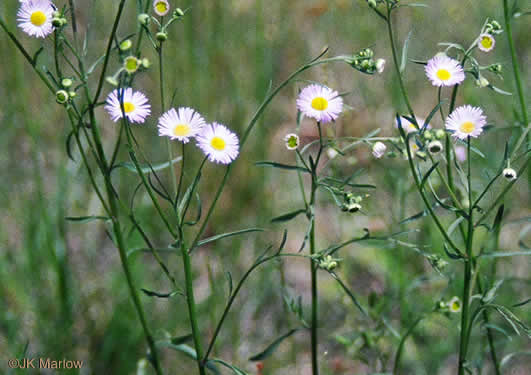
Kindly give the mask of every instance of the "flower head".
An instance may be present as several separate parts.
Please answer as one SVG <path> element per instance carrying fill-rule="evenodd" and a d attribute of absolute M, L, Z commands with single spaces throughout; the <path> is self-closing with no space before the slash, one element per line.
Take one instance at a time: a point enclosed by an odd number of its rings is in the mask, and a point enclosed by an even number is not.
<path fill-rule="evenodd" d="M 447 56 L 439 54 L 429 60 L 425 68 L 426 74 L 434 86 L 440 87 L 443 86 L 451 86 L 462 83 L 466 77 L 462 67 L 458 61 Z"/>
<path fill-rule="evenodd" d="M 221 124 L 215 122 L 204 127 L 203 131 L 196 137 L 197 145 L 205 154 L 211 162 L 224 164 L 228 164 L 235 160 L 239 152 L 239 141 L 237 135 Z"/>
<path fill-rule="evenodd" d="M 455 109 L 448 117 L 445 124 L 446 128 L 452 132 L 454 137 L 464 140 L 469 136 L 474 138 L 479 136 L 482 132 L 483 128 L 486 124 L 486 117 L 483 113 L 482 109 L 478 107 L 473 107 L 469 105 L 461 106 Z"/>
<path fill-rule="evenodd" d="M 378 159 L 384 156 L 385 152 L 387 148 L 385 144 L 381 142 L 377 142 L 373 145 L 372 149 L 372 153 L 374 157 Z"/>
<path fill-rule="evenodd" d="M 173 108 L 164 113 L 159 119 L 158 126 L 160 136 L 167 136 L 174 140 L 176 139 L 184 143 L 188 143 L 190 139 L 198 135 L 202 131 L 206 124 L 206 123 L 202 116 L 192 108 L 182 107 L 176 110 Z"/>
<path fill-rule="evenodd" d="M 461 311 L 461 309 L 462 305 L 460 300 L 458 297 L 454 296 L 448 303 L 447 305 L 450 312 L 455 313 L 457 313 Z"/>
<path fill-rule="evenodd" d="M 400 118 L 400 123 L 405 133 L 410 133 L 418 130 L 413 122 L 402 116 Z M 424 124 L 425 120 L 421 118 L 416 118 L 417 123 L 420 129 L 423 125 Z M 398 128 L 398 121 L 395 117 L 395 127 Z M 427 129 L 428 129 L 432 128 L 431 127 L 428 123 Z"/>
<path fill-rule="evenodd" d="M 298 135 L 293 133 L 288 133 L 284 138 L 285 144 L 287 149 L 289 150 L 293 150 L 297 149 L 300 143 L 300 140 Z"/>
<path fill-rule="evenodd" d="M 490 34 L 486 33 L 484 33 L 479 36 L 477 43 L 478 48 L 482 51 L 485 52 L 489 52 L 494 49 L 495 45 L 495 41 L 494 37 Z"/>
<path fill-rule="evenodd" d="M 441 142 L 437 140 L 436 140 L 429 142 L 429 144 L 427 146 L 428 151 L 433 155 L 435 155 L 439 153 L 443 150 L 443 146 Z"/>
<path fill-rule="evenodd" d="M 313 84 L 304 88 L 300 93 L 297 100 L 297 107 L 305 116 L 313 118 L 319 122 L 326 123 L 336 120 L 342 111 L 343 105 L 343 101 L 338 92 L 326 87 L 317 84 Z"/>
<path fill-rule="evenodd" d="M 107 97 L 105 108 L 110 115 L 113 121 L 115 122 L 122 118 L 122 109 L 120 103 L 120 97 L 123 102 L 123 111 L 130 122 L 135 123 L 143 123 L 147 117 L 151 114 L 151 107 L 145 95 L 139 91 L 135 91 L 131 88 L 119 89 L 121 90 L 115 89 Z"/>
<path fill-rule="evenodd" d="M 52 24 L 53 14 L 55 10 L 53 3 L 49 0 L 29 0 L 22 2 L 17 14 L 19 26 L 24 32 L 31 36 L 34 36 L 39 38 L 43 38 L 50 34 L 54 29 Z"/>
<path fill-rule="evenodd" d="M 153 9 L 155 13 L 159 16 L 163 16 L 167 14 L 170 10 L 170 6 L 167 0 L 154 0 L 153 3 Z"/>

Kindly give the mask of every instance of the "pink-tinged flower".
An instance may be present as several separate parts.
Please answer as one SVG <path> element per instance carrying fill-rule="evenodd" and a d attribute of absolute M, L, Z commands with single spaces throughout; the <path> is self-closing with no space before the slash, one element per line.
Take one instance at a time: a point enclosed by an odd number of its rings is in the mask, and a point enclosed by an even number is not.
<path fill-rule="evenodd" d="M 176 110 L 173 108 L 164 113 L 159 119 L 158 127 L 159 131 L 159 136 L 167 136 L 174 140 L 176 139 L 184 143 L 188 143 L 190 139 L 197 136 L 203 129 L 206 123 L 202 116 L 192 108 L 182 107 Z"/>
<path fill-rule="evenodd" d="M 455 109 L 448 117 L 445 125 L 448 130 L 452 132 L 454 137 L 464 140 L 468 137 L 477 137 L 481 134 L 486 123 L 486 117 L 483 113 L 482 109 L 478 107 L 473 107 L 469 105 L 461 106 Z"/>
<path fill-rule="evenodd" d="M 296 102 L 298 110 L 300 110 L 305 116 L 313 118 L 317 121 L 323 123 L 327 123 L 336 120 L 342 111 L 343 105 L 343 101 L 338 92 L 326 87 L 315 84 L 305 87 L 300 93 Z"/>
<path fill-rule="evenodd" d="M 52 2 L 48 0 L 27 0 L 22 2 L 17 13 L 17 17 L 18 25 L 26 34 L 40 38 L 43 38 L 52 33 L 54 29 L 52 23 L 53 13 L 55 8 Z"/>
<path fill-rule="evenodd" d="M 434 86 L 440 87 L 443 86 L 453 86 L 462 83 L 466 77 L 462 67 L 458 61 L 447 56 L 439 54 L 429 60 L 425 68 L 426 74 Z"/>
<path fill-rule="evenodd" d="M 204 127 L 203 131 L 196 137 L 197 145 L 205 154 L 211 162 L 224 164 L 228 164 L 235 160 L 239 152 L 239 141 L 237 135 L 221 124 L 215 122 Z"/>
<path fill-rule="evenodd" d="M 108 96 L 106 102 L 105 109 L 110 115 L 112 120 L 115 122 L 123 117 L 122 109 L 120 103 L 120 96 L 122 97 L 123 103 L 123 111 L 130 122 L 135 123 L 143 123 L 147 117 L 151 114 L 151 107 L 145 95 L 139 91 L 135 91 L 131 88 L 126 88 L 124 89 L 114 89 Z"/>

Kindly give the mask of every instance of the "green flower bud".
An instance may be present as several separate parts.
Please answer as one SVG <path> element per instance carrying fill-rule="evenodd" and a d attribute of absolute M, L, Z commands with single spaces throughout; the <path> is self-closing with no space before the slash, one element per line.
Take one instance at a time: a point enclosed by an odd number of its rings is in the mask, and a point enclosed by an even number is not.
<path fill-rule="evenodd" d="M 149 68 L 151 64 L 149 60 L 150 59 L 144 58 L 142 58 L 141 63 L 142 67 L 146 69 L 148 69 Z"/>
<path fill-rule="evenodd" d="M 119 47 L 121 51 L 125 51 L 129 50 L 132 46 L 133 43 L 132 42 L 130 39 L 126 39 L 120 43 Z"/>
<path fill-rule="evenodd" d="M 69 88 L 73 83 L 72 79 L 68 78 L 64 78 L 61 82 L 62 86 L 65 88 Z"/>
<path fill-rule="evenodd" d="M 433 135 L 434 136 L 432 131 L 430 130 L 426 130 L 424 133 L 424 137 L 426 140 L 430 140 L 433 139 Z"/>
<path fill-rule="evenodd" d="M 106 82 L 113 86 L 118 86 L 119 84 L 118 80 L 114 77 L 112 76 L 110 76 L 106 78 Z"/>
<path fill-rule="evenodd" d="M 480 88 L 483 88 L 488 87 L 490 83 L 485 77 L 481 76 L 475 81 L 476 85 Z"/>
<path fill-rule="evenodd" d="M 132 56 L 127 56 L 124 61 L 123 66 L 126 71 L 131 74 L 137 71 L 139 67 L 141 62 L 136 57 Z"/>
<path fill-rule="evenodd" d="M 56 17 L 55 16 L 52 20 L 52 25 L 57 28 L 61 27 L 63 25 L 62 20 L 62 18 Z"/>
<path fill-rule="evenodd" d="M 435 132 L 435 137 L 438 139 L 443 139 L 445 137 L 446 133 L 445 131 L 441 129 L 437 129 Z"/>
<path fill-rule="evenodd" d="M 74 91 L 69 91 L 68 96 L 69 94 L 70 99 L 71 99 L 77 96 L 77 93 Z"/>
<path fill-rule="evenodd" d="M 181 8 L 176 8 L 173 13 L 173 17 L 176 18 L 178 18 L 184 16 L 184 13 Z"/>
<path fill-rule="evenodd" d="M 163 32 L 157 32 L 156 35 L 156 39 L 161 42 L 162 42 L 166 41 L 168 37 L 167 33 Z"/>
<path fill-rule="evenodd" d="M 65 104 L 68 101 L 69 97 L 68 93 L 64 90 L 60 90 L 56 92 L 56 99 L 57 103 L 61 104 Z"/>
<path fill-rule="evenodd" d="M 139 23 L 146 26 L 149 24 L 150 20 L 150 16 L 148 14 L 144 13 L 140 14 L 139 14 L 137 18 Z"/>

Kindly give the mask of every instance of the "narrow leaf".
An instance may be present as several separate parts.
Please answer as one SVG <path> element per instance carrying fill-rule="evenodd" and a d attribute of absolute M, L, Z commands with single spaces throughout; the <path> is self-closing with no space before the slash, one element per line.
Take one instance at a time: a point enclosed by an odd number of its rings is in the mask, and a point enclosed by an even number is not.
<path fill-rule="evenodd" d="M 401 73 L 404 72 L 404 71 L 406 67 L 407 59 L 409 44 L 413 32 L 412 30 L 408 33 L 407 37 L 404 42 L 401 59 L 400 70 Z"/>
<path fill-rule="evenodd" d="M 305 209 L 299 209 L 294 211 L 293 211 L 276 217 L 271 220 L 272 223 L 275 223 L 288 221 L 294 218 L 300 214 L 303 213 L 307 212 L 306 211 Z"/>
<path fill-rule="evenodd" d="M 274 341 L 265 349 L 261 352 L 249 358 L 250 361 L 260 361 L 272 355 L 280 344 L 287 338 L 294 334 L 295 333 L 301 329 L 291 329 L 291 330 L 281 336 Z"/>
<path fill-rule="evenodd" d="M 200 241 L 197 244 L 197 246 L 201 246 L 210 243 L 224 238 L 238 235 L 251 232 L 262 232 L 265 230 L 261 228 L 248 228 L 242 230 L 226 233 L 210 237 Z"/>
<path fill-rule="evenodd" d="M 270 167 L 288 170 L 297 170 L 302 172 L 311 173 L 309 170 L 303 167 L 299 166 L 287 165 L 274 162 L 266 161 L 259 161 L 261 162 L 256 162 L 255 165 L 265 167 Z"/>
<path fill-rule="evenodd" d="M 79 217 L 65 217 L 66 220 L 75 222 L 80 223 L 84 223 L 98 220 L 102 220 L 105 221 L 110 220 L 110 218 L 105 216 L 83 216 Z"/>
<path fill-rule="evenodd" d="M 182 160 L 182 157 L 179 156 L 171 161 L 171 164 L 169 161 L 154 165 L 151 166 L 147 165 L 140 165 L 140 169 L 144 174 L 148 174 L 152 172 L 152 171 L 156 171 L 163 170 L 169 167 L 169 166 Z M 134 173 L 138 173 L 138 172 L 133 162 L 122 162 L 115 165 L 112 169 L 124 168 Z"/>

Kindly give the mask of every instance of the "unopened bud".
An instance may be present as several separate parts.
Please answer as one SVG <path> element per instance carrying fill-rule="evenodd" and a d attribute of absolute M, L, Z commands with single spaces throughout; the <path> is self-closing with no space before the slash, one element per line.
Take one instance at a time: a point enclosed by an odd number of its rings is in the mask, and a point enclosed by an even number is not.
<path fill-rule="evenodd" d="M 61 104 L 65 104 L 68 101 L 69 97 L 68 93 L 64 90 L 60 90 L 56 92 L 56 99 L 57 103 Z"/>
<path fill-rule="evenodd" d="M 517 173 L 514 169 L 510 168 L 505 168 L 502 173 L 502 174 L 506 180 L 507 179 L 508 181 L 512 181 L 516 179 L 517 177 Z"/>
<path fill-rule="evenodd" d="M 61 83 L 64 88 L 69 88 L 73 83 L 72 79 L 68 78 L 63 78 L 65 79 L 62 79 Z"/>
<path fill-rule="evenodd" d="M 476 85 L 480 88 L 483 88 L 488 87 L 490 83 L 485 77 L 481 76 L 475 81 Z"/>
<path fill-rule="evenodd" d="M 441 129 L 437 129 L 435 132 L 435 136 L 437 139 L 441 139 L 445 137 L 446 133 L 445 131 Z"/>
<path fill-rule="evenodd" d="M 156 39 L 161 42 L 162 42 L 166 41 L 168 37 L 167 34 L 168 33 L 162 32 L 157 32 L 156 35 Z"/>
<path fill-rule="evenodd" d="M 439 153 L 443 150 L 443 146 L 441 142 L 437 140 L 433 141 L 431 141 L 428 145 L 428 151 L 433 155 L 435 155 Z"/>
<path fill-rule="evenodd" d="M 150 20 L 150 16 L 148 15 L 149 14 L 143 13 L 139 15 L 138 16 L 137 18 L 139 23 L 146 26 L 148 25 Z"/>
<path fill-rule="evenodd" d="M 125 51 L 129 50 L 132 46 L 132 41 L 130 39 L 126 39 L 120 43 L 119 47 L 121 51 Z"/>

